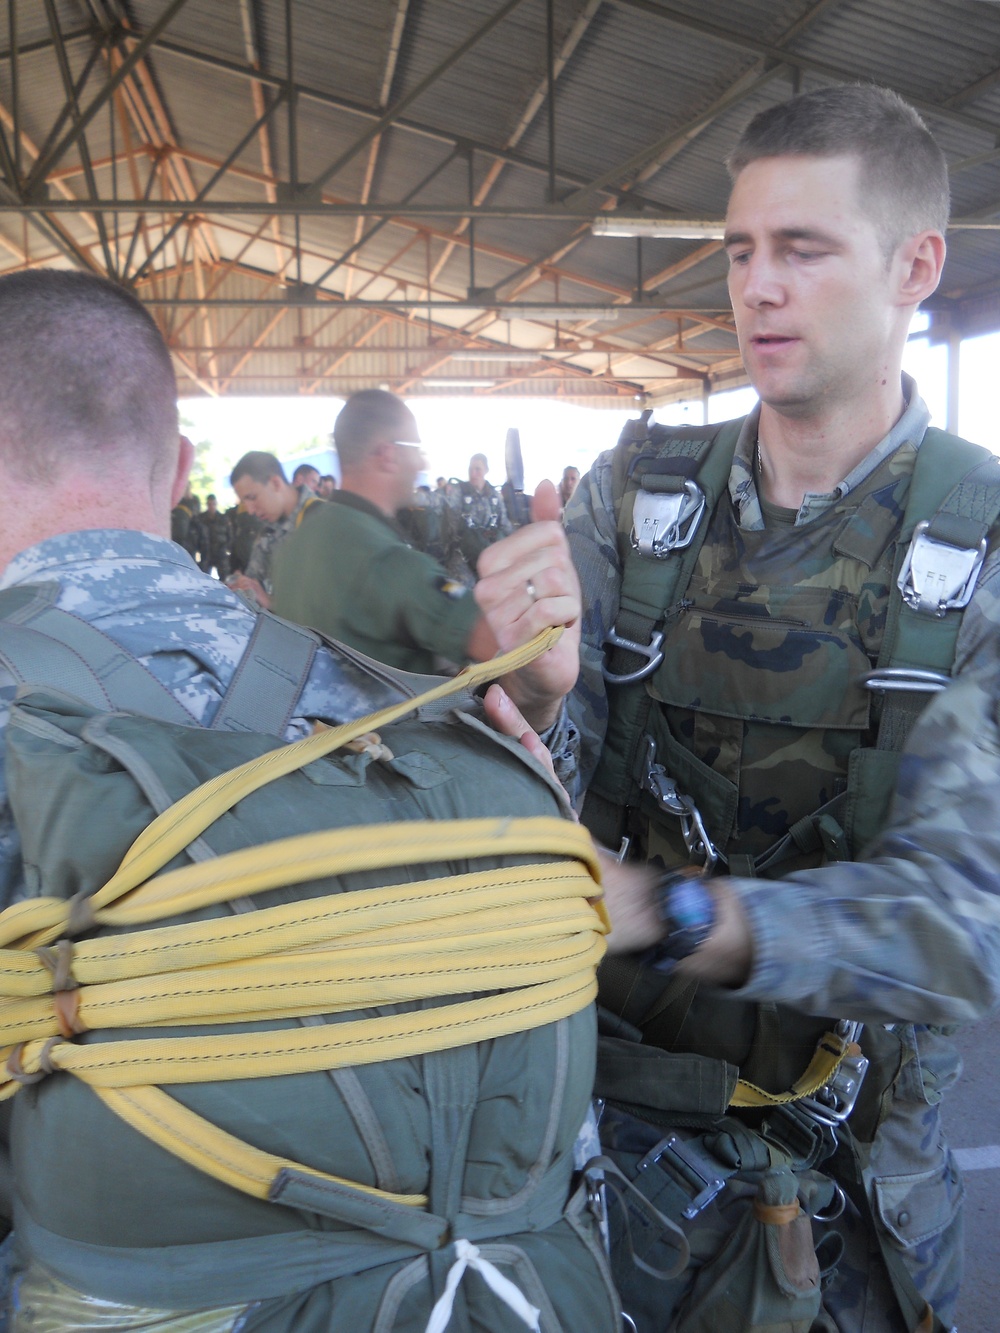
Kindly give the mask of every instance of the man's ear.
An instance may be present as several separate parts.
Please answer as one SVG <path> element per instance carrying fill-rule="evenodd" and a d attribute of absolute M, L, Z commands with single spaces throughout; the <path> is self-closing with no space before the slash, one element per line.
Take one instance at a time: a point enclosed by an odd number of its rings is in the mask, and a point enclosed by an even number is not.
<path fill-rule="evenodd" d="M 946 253 L 946 243 L 941 233 L 935 230 L 928 230 L 909 238 L 900 245 L 894 261 L 899 266 L 898 291 L 901 305 L 917 305 L 934 293 L 939 284 Z"/>
<path fill-rule="evenodd" d="M 171 510 L 175 507 L 185 492 L 189 475 L 194 459 L 194 447 L 191 441 L 182 434 L 179 438 L 179 448 L 177 462 L 177 467 L 172 487 L 170 504 Z"/>

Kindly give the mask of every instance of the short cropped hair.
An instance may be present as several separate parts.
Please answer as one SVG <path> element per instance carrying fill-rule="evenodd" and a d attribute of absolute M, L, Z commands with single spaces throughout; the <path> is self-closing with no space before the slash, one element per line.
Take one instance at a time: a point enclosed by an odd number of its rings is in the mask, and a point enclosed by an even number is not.
<path fill-rule="evenodd" d="M 401 398 L 385 390 L 373 389 L 358 391 L 349 398 L 338 415 L 334 424 L 333 437 L 342 465 L 349 468 L 358 464 L 374 444 L 384 440 L 395 440 L 408 433 L 415 433 L 413 416 Z"/>
<path fill-rule="evenodd" d="M 278 476 L 287 483 L 287 479 L 281 464 L 275 455 L 265 451 L 248 451 L 238 461 L 230 474 L 230 484 L 234 485 L 244 475 L 264 485 L 272 476 Z"/>
<path fill-rule="evenodd" d="M 469 463 L 470 467 L 476 460 L 482 464 L 484 471 L 488 471 L 488 461 L 486 455 L 481 452 L 477 452 L 470 457 Z"/>
<path fill-rule="evenodd" d="M 292 479 L 293 483 L 297 483 L 304 478 L 310 473 L 315 473 L 318 480 L 320 475 L 317 468 L 313 465 L 304 463 L 297 466 L 294 471 Z"/>
<path fill-rule="evenodd" d="M 733 181 L 751 161 L 788 154 L 825 157 L 852 155 L 860 160 L 861 203 L 876 224 L 882 249 L 888 259 L 903 239 L 930 228 L 944 233 L 948 223 L 950 199 L 946 158 L 917 111 L 895 92 L 875 85 L 839 85 L 804 94 L 761 112 L 749 122 L 725 162 Z"/>
<path fill-rule="evenodd" d="M 28 482 L 40 482 L 59 472 L 69 460 L 148 459 L 151 476 L 175 460 L 179 433 L 176 381 L 169 351 L 152 317 L 136 298 L 119 285 L 89 273 L 59 270 L 29 270 L 0 276 L 0 456 L 10 472 Z"/>

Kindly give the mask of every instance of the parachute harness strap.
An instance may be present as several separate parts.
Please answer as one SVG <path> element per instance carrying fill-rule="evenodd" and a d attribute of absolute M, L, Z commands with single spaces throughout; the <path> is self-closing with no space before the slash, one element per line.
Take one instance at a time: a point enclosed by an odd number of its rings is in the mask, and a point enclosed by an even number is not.
<path fill-rule="evenodd" d="M 238 801 L 269 783 L 384 727 L 423 705 L 516 669 L 551 647 L 561 631 L 547 631 L 514 653 L 470 668 L 421 696 L 279 748 L 204 783 L 157 817 L 135 840 L 109 882 L 84 901 L 36 897 L 0 913 L 0 1100 L 55 1071 L 69 1072 L 89 1085 L 112 1111 L 166 1150 L 241 1191 L 266 1200 L 282 1170 L 296 1171 L 397 1204 L 425 1207 L 425 1196 L 381 1192 L 258 1150 L 191 1112 L 155 1085 L 278 1076 L 418 1056 L 538 1027 L 580 1011 L 593 1001 L 608 921 L 601 898 L 599 861 L 587 832 L 557 817 L 410 822 L 329 830 L 282 839 L 161 873 L 163 867 Z M 483 857 L 534 856 L 560 859 L 296 901 L 233 917 L 159 926 L 153 923 L 270 889 L 353 872 Z M 405 1012 L 315 1026 L 184 1037 L 146 1037 L 81 1045 L 66 1038 L 88 1031 L 273 1021 L 460 996 L 478 990 L 488 995 Z M 67 936 L 99 926 L 125 932 L 71 943 Z"/>

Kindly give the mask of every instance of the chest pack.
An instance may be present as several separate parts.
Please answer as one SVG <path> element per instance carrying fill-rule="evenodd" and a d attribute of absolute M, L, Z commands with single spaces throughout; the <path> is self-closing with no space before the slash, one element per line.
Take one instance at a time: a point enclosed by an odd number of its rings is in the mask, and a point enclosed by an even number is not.
<path fill-rule="evenodd" d="M 884 824 L 896 779 L 900 751 L 929 694 L 948 685 L 960 626 L 1000 510 L 1000 463 L 988 452 L 932 429 L 915 451 L 905 444 L 834 512 L 788 532 L 741 533 L 727 490 L 741 422 L 713 430 L 650 428 L 642 420 L 627 427 L 616 455 L 614 481 L 622 578 L 620 609 L 606 643 L 605 675 L 610 717 L 604 750 L 584 808 L 584 821 L 601 841 L 673 864 L 695 861 L 740 875 L 772 875 L 857 855 Z M 913 1055 L 904 1031 L 811 1017 L 781 1006 L 746 1004 L 652 973 L 632 959 L 610 958 L 600 968 L 603 1023 L 596 1088 L 606 1105 L 600 1131 L 606 1153 L 656 1206 L 685 1227 L 693 1264 L 670 1285 L 648 1279 L 669 1250 L 633 1207 L 611 1213 L 614 1276 L 639 1333 L 756 1333 L 778 1327 L 804 1333 L 835 1328 L 822 1296 L 843 1247 L 835 1223 L 846 1194 L 869 1226 L 907 1329 L 943 1328 L 918 1292 L 900 1251 L 874 1219 L 864 1181 L 872 1145 Z M 753 761 L 775 789 L 794 775 L 795 798 L 809 802 L 755 844 L 745 826 L 753 823 Z M 798 745 L 800 769 L 778 765 Z M 848 1051 L 831 1076 L 823 1060 Z"/>
<path fill-rule="evenodd" d="M 668 863 L 716 857 L 738 875 L 769 874 L 856 856 L 884 824 L 895 783 L 899 753 L 928 696 L 948 684 L 962 615 L 984 561 L 988 533 L 1000 514 L 1000 464 L 989 451 L 931 428 L 916 451 L 906 444 L 845 501 L 820 519 L 778 535 L 739 532 L 727 490 L 740 421 L 713 430 L 650 428 L 638 421 L 627 426 L 616 455 L 614 480 L 622 571 L 620 610 L 606 642 L 605 677 L 609 709 L 607 738 L 591 788 L 584 821 L 609 846 L 636 835 Z M 759 803 L 783 780 L 814 805 L 759 813 Z M 775 775 L 777 751 L 801 753 L 799 767 Z M 759 794 L 753 783 L 755 767 L 764 773 Z"/>
<path fill-rule="evenodd" d="M 495 661 L 419 693 L 424 682 L 347 655 L 399 690 L 400 704 L 291 744 L 280 743 L 319 639 L 271 616 L 262 617 L 212 728 L 201 728 L 143 666 L 93 627 L 51 605 L 53 589 L 29 586 L 0 595 L 0 659 L 23 682 L 7 731 L 6 771 L 30 896 L 0 914 L 2 1098 L 12 1098 L 15 1228 L 23 1252 L 59 1285 L 60 1310 L 95 1298 L 149 1310 L 189 1312 L 262 1303 L 272 1326 L 302 1333 L 337 1323 L 379 1331 L 447 1326 L 450 1317 L 503 1331 L 535 1327 L 542 1308 L 553 1329 L 618 1329 L 618 1310 L 585 1192 L 572 1190 L 573 1143 L 589 1102 L 593 1077 L 595 972 L 605 928 L 591 843 L 536 765 L 481 722 L 466 691 L 498 670 Z M 529 660 L 522 649 L 501 671 Z"/>

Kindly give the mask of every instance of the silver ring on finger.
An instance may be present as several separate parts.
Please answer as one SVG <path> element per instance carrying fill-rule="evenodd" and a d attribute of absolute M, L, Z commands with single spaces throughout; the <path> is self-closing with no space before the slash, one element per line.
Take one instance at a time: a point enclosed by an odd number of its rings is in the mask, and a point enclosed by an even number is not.
<path fill-rule="evenodd" d="M 529 579 L 526 582 L 525 589 L 530 600 L 533 604 L 537 599 L 538 595 L 537 590 L 533 581 Z"/>

